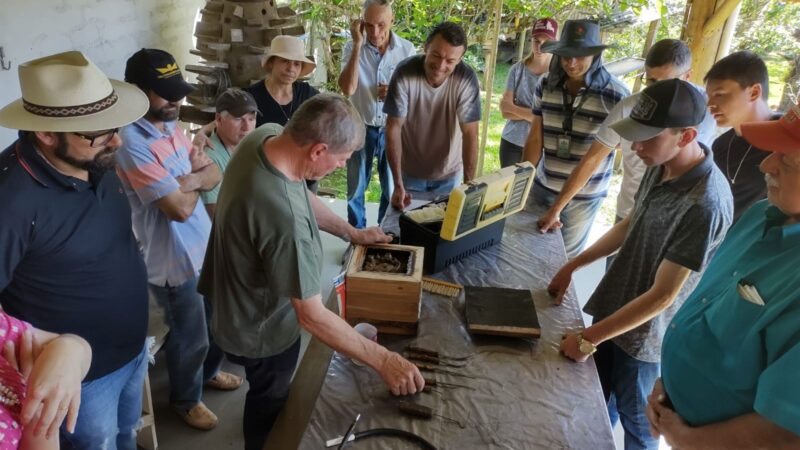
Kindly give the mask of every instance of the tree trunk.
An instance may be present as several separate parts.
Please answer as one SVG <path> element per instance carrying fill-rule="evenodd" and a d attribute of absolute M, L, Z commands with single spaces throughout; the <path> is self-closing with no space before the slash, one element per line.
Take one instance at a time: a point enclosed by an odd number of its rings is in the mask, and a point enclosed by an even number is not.
<path fill-rule="evenodd" d="M 785 81 L 783 93 L 778 109 L 780 111 L 785 111 L 797 103 L 800 92 L 800 55 L 796 55 L 793 60 L 793 66 Z"/>

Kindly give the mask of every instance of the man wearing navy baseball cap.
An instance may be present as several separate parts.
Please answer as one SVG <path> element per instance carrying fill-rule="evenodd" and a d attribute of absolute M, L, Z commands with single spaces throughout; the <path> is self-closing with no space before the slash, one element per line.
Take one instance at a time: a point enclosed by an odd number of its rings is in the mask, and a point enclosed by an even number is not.
<path fill-rule="evenodd" d="M 609 125 L 623 138 L 632 142 L 631 148 L 648 167 L 637 194 L 633 211 L 592 246 L 567 263 L 552 280 L 549 290 L 559 303 L 570 282 L 573 271 L 600 258 L 619 253 L 583 310 L 594 317 L 593 324 L 581 333 L 565 335 L 560 349 L 569 358 L 581 363 L 596 351 L 595 360 L 612 422 L 620 418 L 626 435 L 626 449 L 658 449 L 658 440 L 649 434 L 645 407 L 646 399 L 660 373 L 661 343 L 669 321 L 695 287 L 707 263 L 724 237 L 732 219 L 733 207 L 730 189 L 707 147 L 697 141 L 697 127 L 704 119 L 706 102 L 703 94 L 686 81 L 671 79 L 656 83 L 644 90 L 629 117 Z"/>
<path fill-rule="evenodd" d="M 183 420 L 192 427 L 207 431 L 216 426 L 218 418 L 202 401 L 203 385 L 223 390 L 237 389 L 243 381 L 240 377 L 219 370 L 225 356 L 208 336 L 206 306 L 196 287 L 211 228 L 211 222 L 199 195 L 214 188 L 221 180 L 220 170 L 201 148 L 195 148 L 177 122 L 181 101 L 194 88 L 185 81 L 173 56 L 159 49 L 141 49 L 128 59 L 125 71 L 125 80 L 136 85 L 146 94 L 149 101 L 149 109 L 146 116 L 120 130 L 125 143 L 117 154 L 117 171 L 131 207 L 133 229 L 143 248 L 150 294 L 165 311 L 164 319 L 171 332 L 165 346 L 168 373 L 170 380 L 170 403 Z"/>

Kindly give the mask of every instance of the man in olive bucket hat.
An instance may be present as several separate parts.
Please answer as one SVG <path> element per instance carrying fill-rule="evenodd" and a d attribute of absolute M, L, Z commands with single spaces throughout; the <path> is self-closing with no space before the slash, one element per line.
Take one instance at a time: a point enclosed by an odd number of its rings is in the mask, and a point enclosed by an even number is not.
<path fill-rule="evenodd" d="M 0 155 L 0 202 L 5 210 L 0 217 L 0 302 L 5 311 L 39 328 L 58 333 L 73 333 L 88 340 L 94 356 L 82 388 L 78 422 L 73 434 L 62 430 L 61 448 L 113 448 L 128 450 L 136 449 L 136 432 L 141 412 L 142 391 L 147 365 L 146 335 L 148 319 L 147 273 L 132 230 L 130 207 L 114 169 L 114 154 L 122 143 L 117 130 L 143 116 L 148 108 L 147 97 L 133 85 L 109 79 L 80 52 L 73 51 L 37 59 L 18 66 L 22 98 L 0 109 L 0 126 L 20 130 L 18 139 Z M 67 406 L 60 404 L 58 413 L 66 413 Z"/>
<path fill-rule="evenodd" d="M 585 20 L 569 20 L 564 25 L 560 40 L 542 45 L 542 52 L 553 53 L 549 73 L 541 78 L 534 93 L 533 119 L 523 153 L 524 159 L 538 166 L 531 198 L 544 212 L 551 208 L 566 185 L 566 181 L 597 137 L 608 143 L 620 139 L 612 129 L 600 126 L 616 104 L 629 94 L 627 87 L 608 73 L 602 65 L 601 53 L 608 46 L 601 44 L 599 27 L 596 22 Z M 536 226 L 542 232 L 561 228 L 567 254 L 572 258 L 579 253 L 585 244 L 594 218 L 609 188 L 614 155 L 610 155 L 599 164 L 587 183 L 561 211 L 557 218 L 542 216 Z"/>

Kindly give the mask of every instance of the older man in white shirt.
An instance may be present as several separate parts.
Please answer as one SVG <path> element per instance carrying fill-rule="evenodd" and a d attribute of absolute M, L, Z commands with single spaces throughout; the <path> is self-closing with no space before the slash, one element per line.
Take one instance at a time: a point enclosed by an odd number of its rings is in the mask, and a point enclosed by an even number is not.
<path fill-rule="evenodd" d="M 342 70 L 339 80 L 339 85 L 343 93 L 349 97 L 365 121 L 366 129 L 366 138 L 363 151 L 354 152 L 347 164 L 348 206 L 348 222 L 358 228 L 366 227 L 365 192 L 372 175 L 372 160 L 376 158 L 381 188 L 378 222 L 382 220 L 391 198 L 392 180 L 385 151 L 384 129 L 386 117 L 382 110 L 390 79 L 398 63 L 415 53 L 414 45 L 391 31 L 394 17 L 389 0 L 365 0 L 362 17 L 352 22 L 351 31 L 352 40 L 346 44 L 343 51 Z"/>

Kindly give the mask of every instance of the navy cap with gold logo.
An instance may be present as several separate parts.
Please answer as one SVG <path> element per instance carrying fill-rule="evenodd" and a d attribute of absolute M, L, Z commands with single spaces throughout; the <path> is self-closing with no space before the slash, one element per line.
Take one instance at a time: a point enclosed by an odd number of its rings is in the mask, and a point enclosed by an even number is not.
<path fill-rule="evenodd" d="M 180 101 L 195 88 L 185 81 L 176 61 L 172 55 L 162 50 L 154 49 L 141 49 L 129 58 L 126 64 L 125 75 L 125 81 L 135 84 L 144 89 L 152 89 L 157 95 L 171 102 Z"/>

